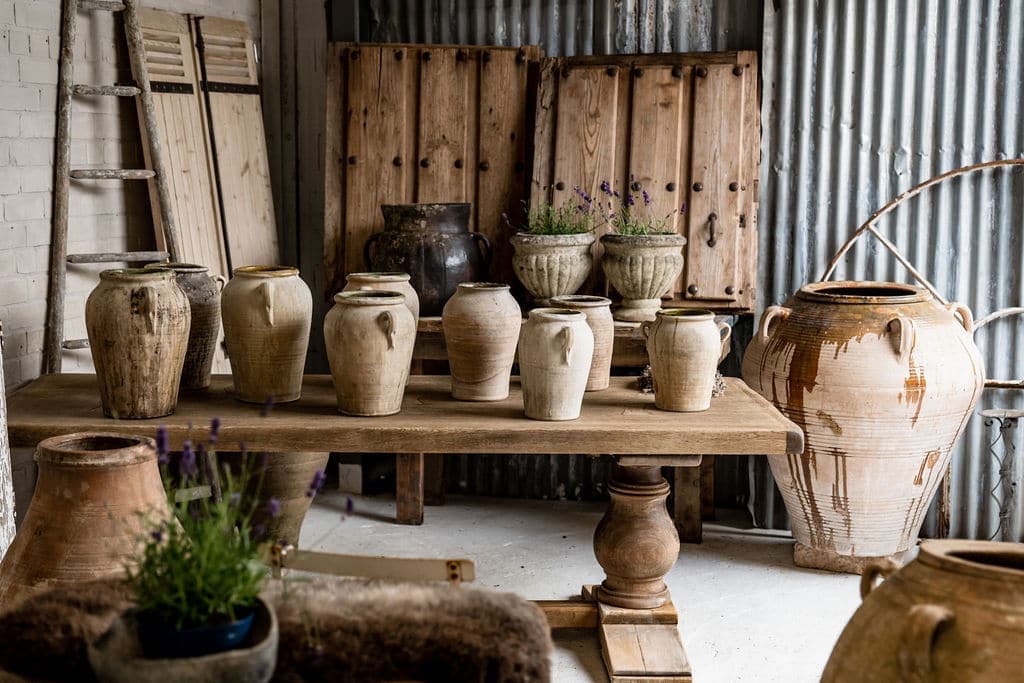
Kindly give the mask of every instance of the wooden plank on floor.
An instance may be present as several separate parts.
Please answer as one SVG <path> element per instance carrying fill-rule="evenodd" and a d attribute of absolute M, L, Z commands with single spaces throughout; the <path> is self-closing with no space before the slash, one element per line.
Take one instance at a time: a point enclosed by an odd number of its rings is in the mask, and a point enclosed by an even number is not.
<path fill-rule="evenodd" d="M 645 675 L 647 671 L 643 660 L 637 626 L 629 623 L 619 625 L 599 625 L 599 630 L 602 653 L 609 676 L 624 675 Z"/>
<path fill-rule="evenodd" d="M 598 627 L 598 606 L 594 602 L 582 600 L 539 600 L 533 602 L 546 616 L 550 629 L 594 628 Z"/>
<path fill-rule="evenodd" d="M 396 522 L 403 524 L 419 525 L 423 523 L 424 491 L 424 461 L 422 452 L 417 454 L 397 454 L 396 459 Z"/>
<path fill-rule="evenodd" d="M 673 471 L 673 487 L 674 493 L 673 518 L 682 543 L 700 543 L 702 535 L 700 476 L 700 467 L 676 467 Z"/>
<path fill-rule="evenodd" d="M 684 674 L 690 674 L 690 667 L 678 628 L 674 625 L 645 625 L 637 627 L 637 635 L 646 674 L 665 676 Z"/>
<path fill-rule="evenodd" d="M 632 609 L 617 607 L 597 602 L 600 622 L 604 624 L 618 624 L 651 625 L 655 624 L 668 625 L 674 625 L 678 623 L 678 613 L 672 601 L 668 600 L 663 606 L 653 609 Z"/>

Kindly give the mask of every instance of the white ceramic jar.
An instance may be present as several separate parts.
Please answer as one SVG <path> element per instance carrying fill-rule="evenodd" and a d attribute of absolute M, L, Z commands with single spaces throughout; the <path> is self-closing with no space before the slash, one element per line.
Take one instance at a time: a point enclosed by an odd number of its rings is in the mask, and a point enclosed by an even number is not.
<path fill-rule="evenodd" d="M 532 309 L 522 329 L 519 346 L 519 360 L 525 415 L 531 419 L 559 421 L 579 418 L 590 369 L 594 346 L 594 338 L 585 314 L 578 310 L 553 308 Z"/>
<path fill-rule="evenodd" d="M 723 346 L 731 334 L 731 327 L 725 322 L 715 323 L 713 312 L 697 309 L 658 310 L 655 321 L 644 325 L 647 349 L 652 372 L 656 408 L 676 412 L 694 412 L 707 410 L 710 406 L 715 377 Z"/>
<path fill-rule="evenodd" d="M 346 284 L 342 291 L 366 290 L 399 292 L 405 296 L 404 302 L 417 322 L 419 318 L 419 298 L 415 289 L 410 285 L 410 274 L 399 272 L 361 272 L 348 274 L 346 278 Z"/>
<path fill-rule="evenodd" d="M 511 294 L 509 285 L 492 283 L 460 283 L 456 292 L 443 307 L 442 323 L 451 371 L 453 397 L 458 400 L 483 401 L 499 401 L 508 397 L 510 377 L 522 322 L 521 312 L 518 304 Z"/>
<path fill-rule="evenodd" d="M 579 310 L 585 314 L 594 337 L 594 351 L 586 388 L 587 391 L 596 391 L 606 389 L 609 383 L 614 341 L 614 321 L 610 308 L 612 301 L 604 297 L 588 295 L 566 295 L 552 298 L 552 307 Z"/>

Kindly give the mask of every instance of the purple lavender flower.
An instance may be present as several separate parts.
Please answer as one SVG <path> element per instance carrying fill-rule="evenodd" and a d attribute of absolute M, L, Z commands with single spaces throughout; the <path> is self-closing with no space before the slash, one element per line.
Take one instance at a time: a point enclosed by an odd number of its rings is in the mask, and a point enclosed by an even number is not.
<path fill-rule="evenodd" d="M 316 472 L 306 492 L 306 497 L 313 498 L 320 490 L 326 481 L 326 476 L 325 471 L 321 470 Z"/>
<path fill-rule="evenodd" d="M 645 189 L 643 190 L 642 191 L 642 195 L 644 203 L 645 206 L 649 206 L 651 203 L 651 198 L 647 190 Z"/>
<path fill-rule="evenodd" d="M 630 206 L 634 206 L 635 204 L 635 199 L 633 194 L 629 194 L 627 197 L 627 205 Z"/>
<path fill-rule="evenodd" d="M 261 417 L 267 417 L 273 407 L 274 403 L 274 395 L 268 395 L 263 406 L 261 410 Z"/>
<path fill-rule="evenodd" d="M 279 516 L 281 512 L 281 503 L 275 496 L 269 499 L 267 506 L 267 510 L 268 514 L 271 518 L 275 518 Z"/>
<path fill-rule="evenodd" d="M 577 211 L 580 213 L 586 213 L 588 209 L 587 208 L 584 204 L 579 204 L 577 207 Z"/>
<path fill-rule="evenodd" d="M 167 464 L 169 461 L 169 438 L 166 426 L 161 425 L 157 427 L 156 438 L 156 447 L 159 464 Z"/>
<path fill-rule="evenodd" d="M 587 206 L 590 206 L 593 202 L 593 198 L 584 190 L 580 186 L 575 186 L 574 190 L 577 195 L 581 197 Z"/>
<path fill-rule="evenodd" d="M 152 531 L 150 535 L 153 541 L 158 544 L 162 542 L 163 538 L 163 532 L 160 528 L 156 530 Z"/>
<path fill-rule="evenodd" d="M 607 180 L 603 180 L 600 185 L 600 189 L 609 196 L 613 196 L 614 194 L 609 182 Z"/>
<path fill-rule="evenodd" d="M 680 213 L 685 213 L 686 211 L 686 205 L 687 204 L 683 203 L 680 208 Z"/>
<path fill-rule="evenodd" d="M 183 445 L 183 449 L 180 464 L 181 473 L 189 477 L 195 476 L 197 472 L 196 457 L 192 447 L 191 440 L 186 439 Z"/>
<path fill-rule="evenodd" d="M 221 421 L 219 417 L 215 417 L 211 419 L 211 424 L 209 434 L 209 440 L 210 444 L 216 444 L 219 434 L 221 425 Z"/>

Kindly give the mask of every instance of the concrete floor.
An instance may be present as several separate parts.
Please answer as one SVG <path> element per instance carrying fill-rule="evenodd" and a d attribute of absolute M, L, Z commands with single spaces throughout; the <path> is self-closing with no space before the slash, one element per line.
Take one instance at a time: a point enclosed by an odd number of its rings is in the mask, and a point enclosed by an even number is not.
<path fill-rule="evenodd" d="M 796 568 L 792 563 L 792 541 L 788 533 L 742 528 L 742 524 L 706 523 L 702 545 L 683 545 L 679 560 L 667 580 L 680 616 L 680 627 L 697 683 L 745 681 L 816 681 L 843 626 L 859 604 L 858 577 Z M 530 599 L 565 599 L 579 594 L 582 583 L 597 583 L 603 575 L 592 554 L 592 534 L 604 510 L 601 504 L 452 497 L 444 507 L 427 507 L 425 525 L 418 527 L 393 525 L 394 502 L 386 497 L 355 497 L 355 514 L 343 519 L 345 495 L 325 491 L 317 498 L 302 529 L 300 547 L 331 552 L 414 557 L 460 556 L 475 560 L 478 587 L 514 592 Z M 552 679 L 558 683 L 608 681 L 595 634 L 584 631 L 556 632 Z"/>

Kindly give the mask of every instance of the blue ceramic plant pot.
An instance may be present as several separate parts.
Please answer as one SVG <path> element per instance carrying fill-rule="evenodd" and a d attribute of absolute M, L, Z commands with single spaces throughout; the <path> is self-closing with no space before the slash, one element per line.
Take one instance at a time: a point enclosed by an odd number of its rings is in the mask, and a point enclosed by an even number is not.
<path fill-rule="evenodd" d="M 162 620 L 136 613 L 139 639 L 146 657 L 160 659 L 196 657 L 222 652 L 238 647 L 245 641 L 252 628 L 255 611 L 251 609 L 248 614 L 233 622 L 210 624 L 180 630 Z"/>

